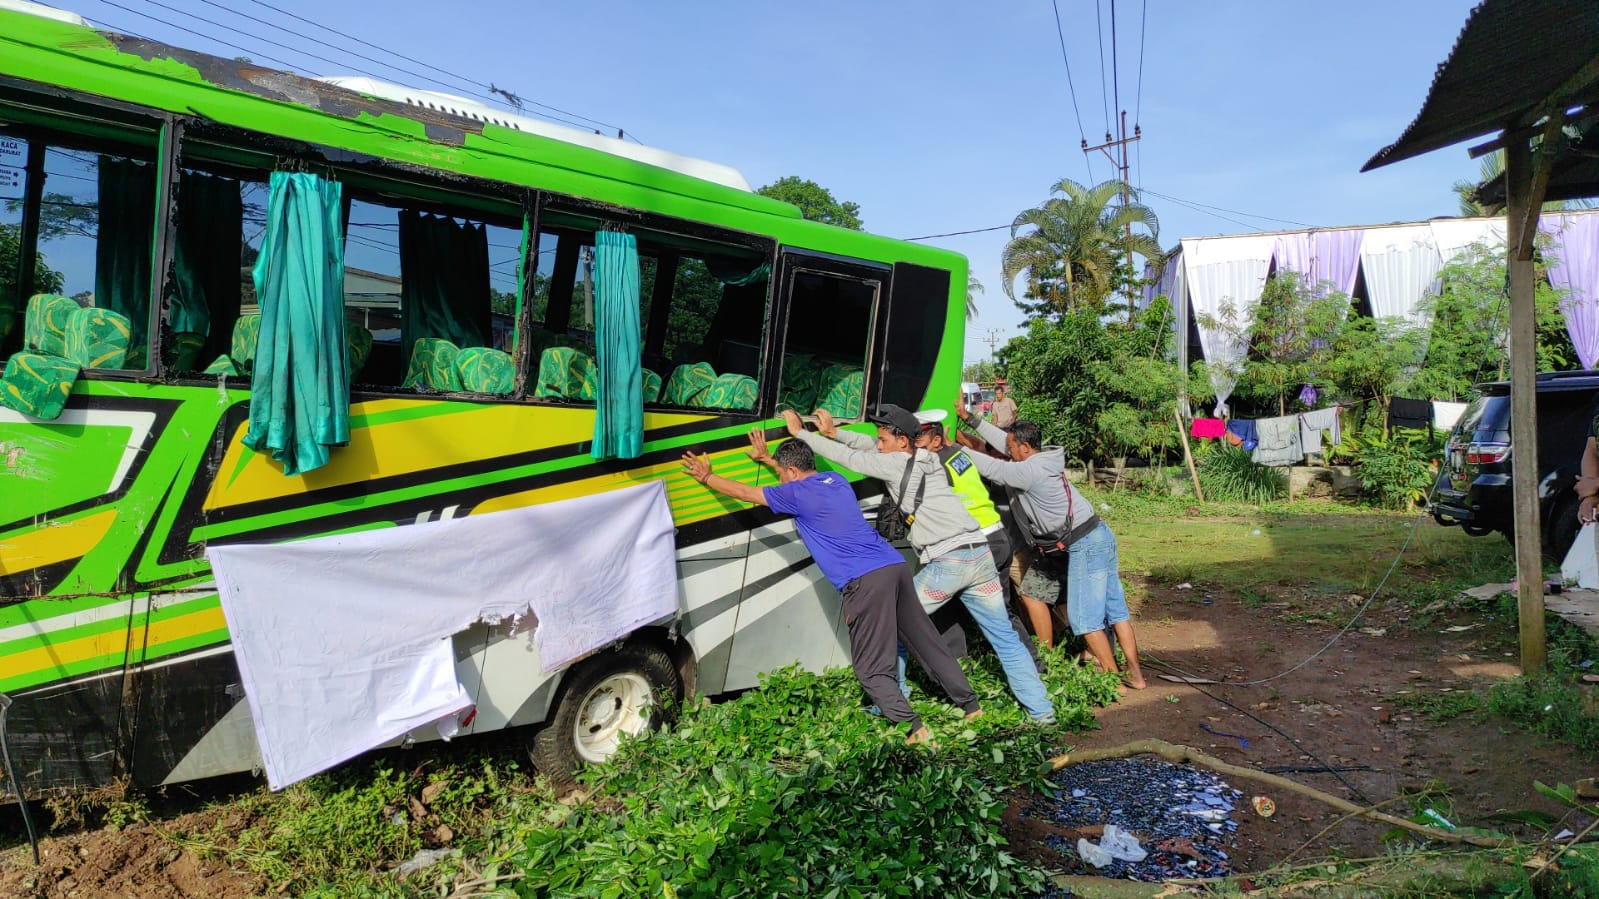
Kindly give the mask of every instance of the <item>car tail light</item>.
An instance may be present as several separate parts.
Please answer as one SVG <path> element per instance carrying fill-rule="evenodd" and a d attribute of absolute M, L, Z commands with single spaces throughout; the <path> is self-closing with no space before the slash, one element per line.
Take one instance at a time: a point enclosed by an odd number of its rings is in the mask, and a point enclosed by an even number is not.
<path fill-rule="evenodd" d="M 1468 464 L 1485 464 L 1498 463 L 1504 461 L 1510 453 L 1510 446 L 1503 444 L 1471 444 L 1467 449 L 1465 458 Z"/>

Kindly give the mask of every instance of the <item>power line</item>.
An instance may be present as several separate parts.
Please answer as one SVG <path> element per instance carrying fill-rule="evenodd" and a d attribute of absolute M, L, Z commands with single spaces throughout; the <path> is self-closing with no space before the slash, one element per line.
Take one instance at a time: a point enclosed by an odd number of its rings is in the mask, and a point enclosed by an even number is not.
<path fill-rule="evenodd" d="M 164 3 L 159 0 L 144 0 L 149 4 L 186 16 L 193 20 L 221 28 L 229 32 L 282 49 L 337 67 L 343 67 L 344 63 L 330 59 L 311 52 L 258 35 L 246 31 Z M 202 3 L 210 0 L 201 0 Z"/>
<path fill-rule="evenodd" d="M 346 39 L 428 69 L 494 93 L 502 92 L 495 85 L 478 82 L 380 45 L 375 44 L 327 25 L 304 17 L 263 0 L 249 0 L 255 4 Z M 532 100 L 516 97 L 520 101 L 560 115 L 589 122 L 599 126 L 625 133 L 625 129 L 619 126 Z"/>
<path fill-rule="evenodd" d="M 1119 102 L 1119 75 L 1118 46 L 1116 20 L 1115 0 L 1109 0 L 1111 27 L 1112 61 L 1111 67 L 1113 91 L 1113 108 L 1117 110 L 1118 116 L 1124 116 L 1124 111 Z M 1122 127 L 1125 131 L 1124 118 Z"/>
<path fill-rule="evenodd" d="M 1142 193 L 1147 193 L 1178 204 L 1193 211 L 1228 221 L 1250 230 L 1262 230 L 1258 224 L 1253 224 L 1213 212 L 1179 199 L 1156 194 L 1152 191 L 1145 189 Z"/>
<path fill-rule="evenodd" d="M 283 66 L 289 71 L 303 76 L 308 75 L 304 70 L 292 63 L 239 45 L 161 18 L 123 5 L 112 0 L 100 0 L 100 2 L 140 17 L 237 50 L 246 54 L 253 54 Z"/>
<path fill-rule="evenodd" d="M 1101 0 L 1096 0 L 1096 36 L 1099 48 L 1102 101 L 1105 118 L 1106 138 L 1110 138 L 1110 119 L 1107 92 L 1107 80 L 1105 76 L 1105 62 L 1103 48 L 1103 26 L 1101 8 Z"/>
<path fill-rule="evenodd" d="M 1168 200 L 1202 207 L 1222 212 L 1275 222 L 1309 228 L 1316 227 L 1308 223 L 1255 214 L 1201 203 L 1197 201 L 1185 200 L 1160 193 L 1150 189 L 1143 189 L 1145 193 Z"/>
<path fill-rule="evenodd" d="M 905 241 L 918 241 L 944 237 L 964 235 L 989 232 L 1011 228 L 1013 226 L 1005 225 L 936 234 L 926 235 L 915 237 L 901 238 Z"/>
<path fill-rule="evenodd" d="M 1070 69 L 1057 0 L 1051 0 L 1061 53 L 1066 72 L 1075 118 L 1078 125 L 1081 143 L 1086 146 L 1086 133 L 1083 127 Z M 1093 183 L 1093 175 L 1091 161 L 1085 152 L 1084 158 L 1089 177 L 1089 182 Z"/>
<path fill-rule="evenodd" d="M 1141 96 L 1145 41 L 1147 33 L 1147 0 L 1143 0 L 1141 20 L 1139 56 L 1138 74 L 1135 104 L 1135 126 L 1141 124 Z"/>

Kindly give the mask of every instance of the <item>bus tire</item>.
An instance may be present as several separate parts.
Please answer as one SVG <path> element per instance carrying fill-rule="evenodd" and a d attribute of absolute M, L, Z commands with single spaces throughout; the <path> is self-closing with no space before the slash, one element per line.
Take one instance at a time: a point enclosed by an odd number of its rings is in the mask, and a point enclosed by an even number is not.
<path fill-rule="evenodd" d="M 661 726 L 682 699 L 682 682 L 667 652 L 650 644 L 628 644 L 614 651 L 603 652 L 580 663 L 566 678 L 553 713 L 533 736 L 528 752 L 533 765 L 554 783 L 569 783 L 584 766 L 602 762 L 613 753 L 622 737 L 638 735 Z"/>

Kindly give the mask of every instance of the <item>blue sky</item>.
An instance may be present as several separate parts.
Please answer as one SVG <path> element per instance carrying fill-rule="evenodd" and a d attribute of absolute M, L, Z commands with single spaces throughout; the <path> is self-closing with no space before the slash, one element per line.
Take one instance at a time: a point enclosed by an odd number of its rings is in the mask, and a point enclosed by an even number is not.
<path fill-rule="evenodd" d="M 902 237 L 1007 225 L 1019 211 L 1043 200 L 1058 178 L 1101 181 L 1113 174 L 1103 156 L 1085 164 L 1078 118 L 1091 144 L 1103 140 L 1109 102 L 1110 0 L 1075 0 L 1058 0 L 1079 113 L 1074 112 L 1049 0 L 881 2 L 613 2 L 605 4 L 481 0 L 451 3 L 270 0 L 272 5 L 476 82 L 506 87 L 531 100 L 623 127 L 648 144 L 737 166 L 754 186 L 797 173 L 860 205 L 868 231 Z M 1316 4 L 1267 0 L 1148 0 L 1140 87 L 1141 0 L 1116 0 L 1121 105 L 1146 135 L 1134 151 L 1132 181 L 1144 188 L 1212 211 L 1145 194 L 1160 219 L 1163 246 L 1185 236 L 1420 219 L 1457 211 L 1450 185 L 1478 168 L 1461 146 L 1361 176 L 1359 166 L 1399 134 L 1418 110 L 1437 64 L 1445 58 L 1475 0 L 1355 0 Z M 272 21 L 377 59 L 386 55 L 276 13 L 255 0 L 159 0 L 82 0 L 62 4 L 93 20 L 163 41 L 233 57 L 242 51 L 136 14 L 133 9 L 244 46 L 258 63 L 277 56 L 312 74 L 367 74 L 438 90 L 440 86 L 236 17 L 235 11 Z M 964 253 L 987 290 L 968 332 L 967 360 L 987 357 L 989 328 L 1013 336 L 1023 318 L 1002 290 L 998 256 L 1008 234 L 999 231 L 928 241 Z M 341 66 L 268 45 L 262 37 L 305 48 Z M 396 59 L 395 64 L 432 76 L 439 73 Z"/>

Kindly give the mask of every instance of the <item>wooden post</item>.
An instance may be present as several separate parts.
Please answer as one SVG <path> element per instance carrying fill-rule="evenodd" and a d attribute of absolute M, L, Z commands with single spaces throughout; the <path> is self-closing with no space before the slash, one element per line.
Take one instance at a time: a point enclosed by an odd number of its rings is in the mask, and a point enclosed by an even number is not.
<path fill-rule="evenodd" d="M 1510 300 L 1511 405 L 1513 504 L 1521 669 L 1525 675 L 1543 669 L 1546 655 L 1538 481 L 1535 318 L 1532 250 L 1541 198 L 1535 189 L 1531 151 L 1527 137 L 1506 140 L 1507 214 L 1507 260 Z"/>
<path fill-rule="evenodd" d="M 1187 434 L 1183 427 L 1181 413 L 1174 409 L 1174 417 L 1184 451 L 1184 459 L 1190 473 L 1196 496 L 1199 502 L 1204 502 L 1204 497 L 1197 474 L 1197 470 L 1191 452 Z"/>

